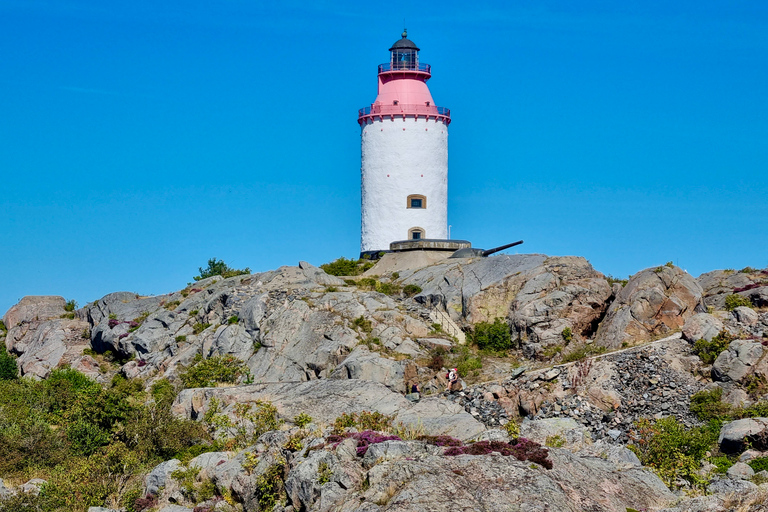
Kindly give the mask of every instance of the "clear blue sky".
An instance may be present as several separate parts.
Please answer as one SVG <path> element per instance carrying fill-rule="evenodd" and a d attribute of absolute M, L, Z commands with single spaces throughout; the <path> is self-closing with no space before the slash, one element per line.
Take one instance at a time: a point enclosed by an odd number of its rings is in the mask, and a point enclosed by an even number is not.
<path fill-rule="evenodd" d="M 376 98 L 376 66 L 384 61 L 405 24 L 434 73 L 429 85 L 437 104 L 452 109 L 449 150 L 449 220 L 454 238 L 466 238 L 482 249 L 524 238 L 520 252 L 585 256 L 599 271 L 621 277 L 671 260 L 694 275 L 714 269 L 768 266 L 768 1 L 560 1 L 375 3 L 371 2 L 254 2 L 250 0 L 105 2 L 92 0 L 0 0 L 0 270 L 0 315 L 24 295 L 55 294 L 86 303 L 115 290 L 157 295 L 182 288 L 211 256 L 258 272 L 306 260 L 316 264 L 359 253 L 360 145 L 357 110 Z"/>

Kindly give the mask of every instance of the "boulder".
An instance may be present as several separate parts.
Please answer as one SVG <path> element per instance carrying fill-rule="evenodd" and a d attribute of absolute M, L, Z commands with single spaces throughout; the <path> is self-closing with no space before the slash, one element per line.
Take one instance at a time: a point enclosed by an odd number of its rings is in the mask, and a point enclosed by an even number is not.
<path fill-rule="evenodd" d="M 723 323 L 716 317 L 708 313 L 697 313 L 688 318 L 685 323 L 682 330 L 683 338 L 692 343 L 700 339 L 704 339 L 710 341 L 723 330 Z"/>
<path fill-rule="evenodd" d="M 215 332 L 211 340 L 210 346 L 207 351 L 208 357 L 216 356 L 231 355 L 241 360 L 246 360 L 254 353 L 254 341 L 251 335 L 247 332 L 245 327 L 237 324 L 220 326 Z"/>
<path fill-rule="evenodd" d="M 327 274 L 321 269 L 310 264 L 310 263 L 303 261 L 299 261 L 299 267 L 303 272 L 306 278 L 320 285 L 327 286 L 345 286 L 345 282 L 338 277 Z"/>
<path fill-rule="evenodd" d="M 595 340 L 596 344 L 609 348 L 620 348 L 623 342 L 634 343 L 648 341 L 655 337 L 663 336 L 683 327 L 687 319 L 697 312 L 703 312 L 702 291 L 698 283 L 688 274 L 677 267 L 663 266 L 644 270 L 631 277 L 628 283 L 620 292 L 608 309 L 607 315 L 600 325 Z"/>
<path fill-rule="evenodd" d="M 732 313 L 735 318 L 737 322 L 749 326 L 753 326 L 757 324 L 759 319 L 757 312 L 753 309 L 745 306 L 739 306 L 734 309 Z"/>
<path fill-rule="evenodd" d="M 719 437 L 718 443 L 722 452 L 727 453 L 741 453 L 747 446 L 759 450 L 764 450 L 768 449 L 768 418 L 749 418 L 732 421 L 722 425 Z"/>
<path fill-rule="evenodd" d="M 158 495 L 161 489 L 166 487 L 171 481 L 171 473 L 183 467 L 180 461 L 176 459 L 172 459 L 161 463 L 154 467 L 150 473 L 144 478 L 145 488 L 145 494 Z"/>
<path fill-rule="evenodd" d="M 571 418 L 551 418 L 536 420 L 532 420 L 525 418 L 521 424 L 520 431 L 521 436 L 544 445 L 556 437 L 560 440 L 562 440 L 563 446 L 573 450 L 577 450 L 591 443 L 591 438 L 587 428 L 584 427 Z"/>
<path fill-rule="evenodd" d="M 81 356 L 84 349 L 90 346 L 88 338 L 83 338 L 83 332 L 88 330 L 88 323 L 81 320 L 56 319 L 47 321 L 28 331 L 24 341 L 25 350 L 18 360 L 18 364 L 22 375 L 40 379 L 46 378 L 55 367 L 72 361 Z"/>
<path fill-rule="evenodd" d="M 728 270 L 717 270 L 703 274 L 696 279 L 703 291 L 703 299 L 706 305 L 719 310 L 725 310 L 725 300 L 729 295 L 736 294 L 750 299 L 755 306 L 761 307 L 768 304 L 768 286 L 765 286 L 766 275 L 762 271 L 748 272 Z"/>
<path fill-rule="evenodd" d="M 728 382 L 742 382 L 745 377 L 754 373 L 759 373 L 765 376 L 766 370 L 766 363 L 763 363 L 763 356 L 766 349 L 761 343 L 755 342 L 748 340 L 734 340 L 730 342 L 728 349 L 721 352 L 715 361 L 712 368 L 712 376 L 714 380 Z"/>
<path fill-rule="evenodd" d="M 753 469 L 747 464 L 743 462 L 735 462 L 727 471 L 727 476 L 734 479 L 747 480 L 752 478 L 755 473 Z"/>
<path fill-rule="evenodd" d="M 365 346 L 358 346 L 353 351 L 331 374 L 330 379 L 358 379 L 382 383 L 395 392 L 401 392 L 405 390 L 405 382 L 404 378 L 407 361 L 396 361 L 384 358 L 374 352 L 370 352 Z"/>
<path fill-rule="evenodd" d="M 10 308 L 5 314 L 2 319 L 7 329 L 12 329 L 23 323 L 40 322 L 59 317 L 65 313 L 66 300 L 60 296 L 25 296 L 15 305 Z"/>
<path fill-rule="evenodd" d="M 713 480 L 707 487 L 707 491 L 712 494 L 729 495 L 743 495 L 757 490 L 758 486 L 747 480 L 740 478 L 730 478 L 728 479 Z M 750 469 L 752 469 L 748 466 L 746 467 Z"/>

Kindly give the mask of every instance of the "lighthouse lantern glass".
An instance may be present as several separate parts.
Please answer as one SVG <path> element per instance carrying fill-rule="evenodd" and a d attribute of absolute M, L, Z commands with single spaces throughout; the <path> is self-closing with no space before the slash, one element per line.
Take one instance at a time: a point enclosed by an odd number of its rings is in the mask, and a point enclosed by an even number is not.
<path fill-rule="evenodd" d="M 418 52 L 413 49 L 396 49 L 392 51 L 392 70 L 414 70 L 418 69 Z"/>

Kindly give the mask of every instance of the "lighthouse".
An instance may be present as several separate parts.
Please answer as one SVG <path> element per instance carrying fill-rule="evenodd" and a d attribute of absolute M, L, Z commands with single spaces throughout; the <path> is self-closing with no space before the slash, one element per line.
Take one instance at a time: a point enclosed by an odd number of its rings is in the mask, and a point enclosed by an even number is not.
<path fill-rule="evenodd" d="M 362 196 L 361 255 L 373 255 L 381 251 L 388 251 L 392 243 L 408 241 L 424 241 L 411 246 L 448 239 L 447 213 L 448 167 L 448 127 L 451 121 L 449 109 L 435 105 L 426 82 L 431 78 L 431 66 L 420 61 L 418 47 L 408 39 L 405 30 L 401 38 L 391 46 L 389 62 L 378 66 L 378 95 L 371 105 L 359 110 L 358 121 L 361 128 L 361 190 Z"/>

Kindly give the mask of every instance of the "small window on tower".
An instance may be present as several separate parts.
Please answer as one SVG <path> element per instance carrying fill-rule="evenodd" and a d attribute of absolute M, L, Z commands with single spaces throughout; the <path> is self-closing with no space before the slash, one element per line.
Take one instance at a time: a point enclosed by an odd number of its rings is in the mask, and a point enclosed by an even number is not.
<path fill-rule="evenodd" d="M 422 195 L 409 195 L 407 199 L 407 209 L 426 209 L 426 197 Z"/>
<path fill-rule="evenodd" d="M 417 240 L 424 239 L 425 237 L 425 232 L 423 228 L 417 227 L 415 227 L 408 230 L 408 239 L 413 240 Z"/>

